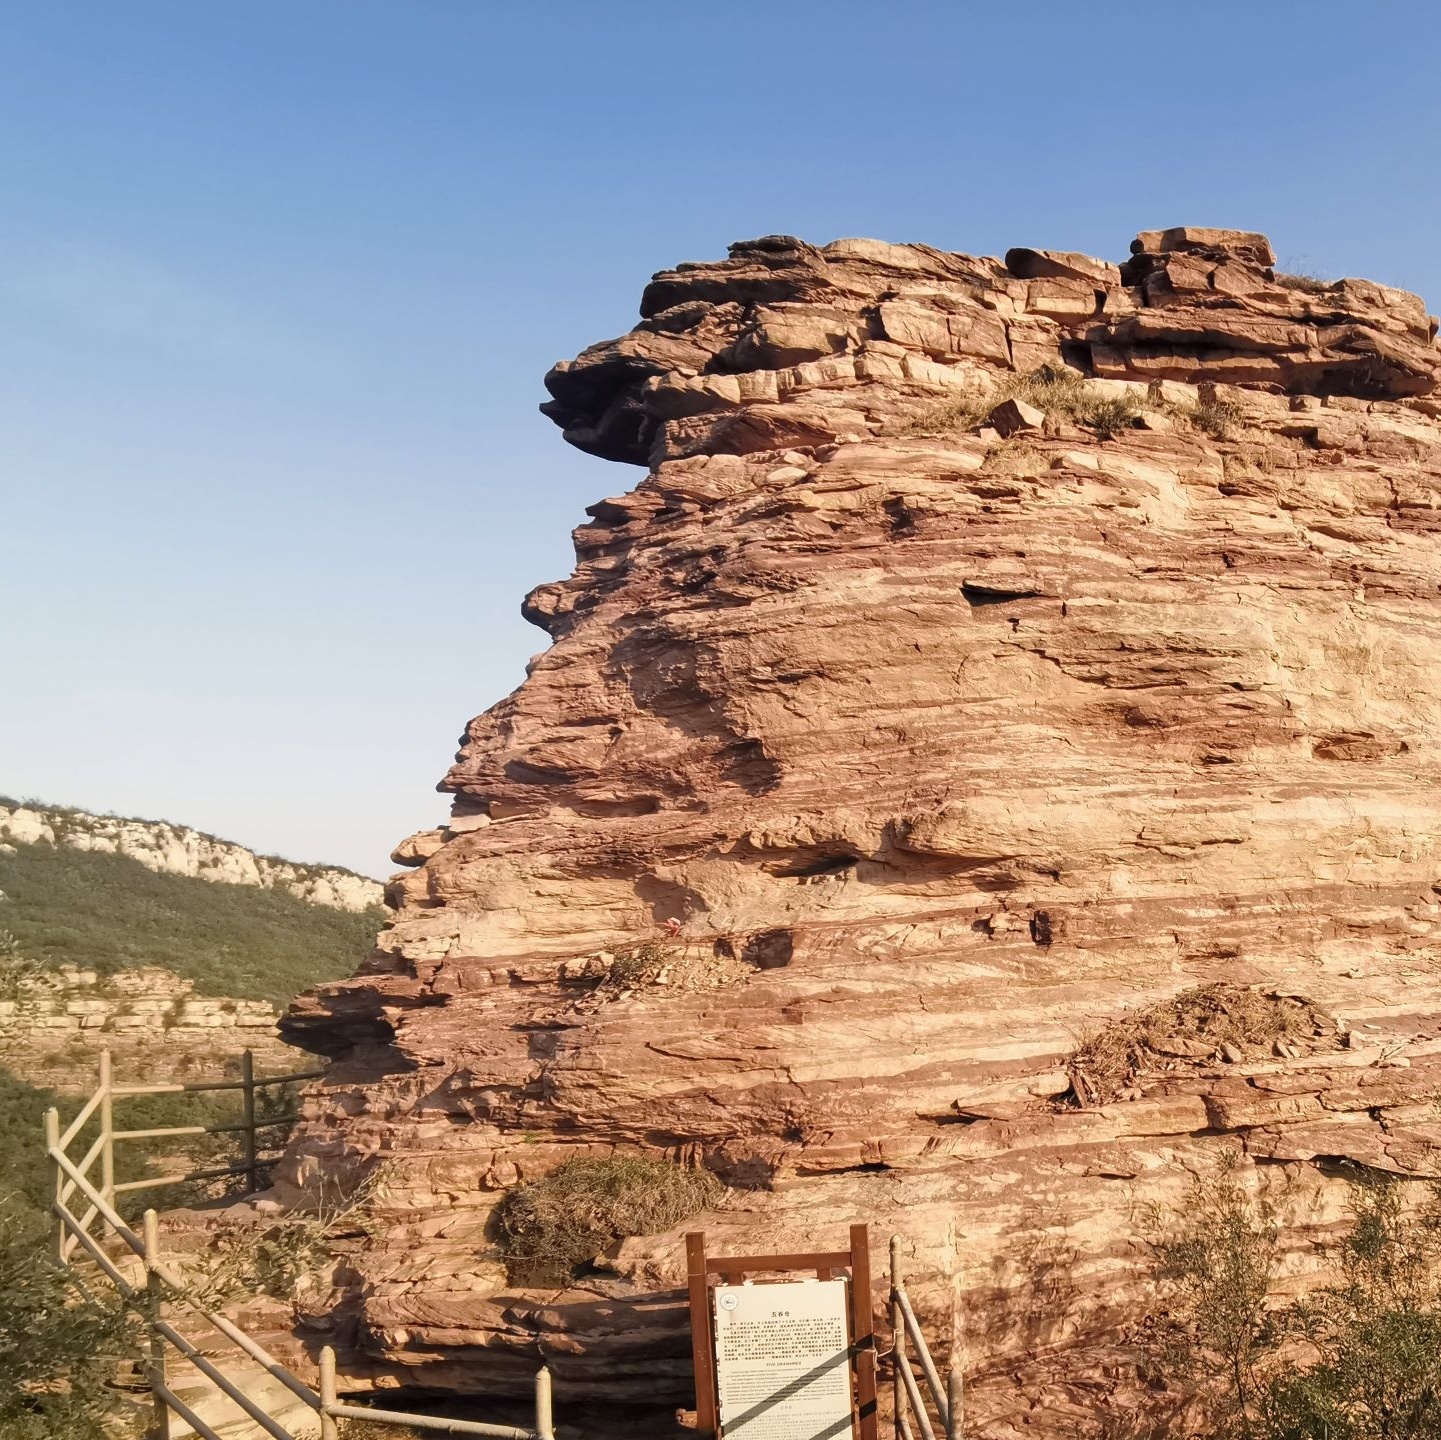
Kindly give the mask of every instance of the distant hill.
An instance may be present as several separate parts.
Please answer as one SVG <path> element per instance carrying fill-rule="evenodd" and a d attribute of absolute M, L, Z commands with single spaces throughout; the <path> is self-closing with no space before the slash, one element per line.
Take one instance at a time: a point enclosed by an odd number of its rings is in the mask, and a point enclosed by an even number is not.
<path fill-rule="evenodd" d="M 350 974 L 371 945 L 385 913 L 377 906 L 351 910 L 309 901 L 286 889 L 243 883 L 217 883 L 200 875 L 171 873 L 127 854 L 73 847 L 60 838 L 17 843 L 14 829 L 0 849 L 0 962 L 53 968 L 67 964 L 104 973 L 158 965 L 194 982 L 198 994 L 267 1001 L 281 1009 L 303 988 Z"/>
<path fill-rule="evenodd" d="M 302 863 L 257 853 L 241 845 L 189 827 L 165 821 L 96 814 L 75 808 L 31 800 L 19 801 L 0 794 L 0 845 L 45 843 L 92 852 L 125 855 L 153 870 L 191 876 L 208 881 L 278 890 L 317 904 L 358 911 L 381 904 L 383 886 L 372 878 L 338 866 Z"/>

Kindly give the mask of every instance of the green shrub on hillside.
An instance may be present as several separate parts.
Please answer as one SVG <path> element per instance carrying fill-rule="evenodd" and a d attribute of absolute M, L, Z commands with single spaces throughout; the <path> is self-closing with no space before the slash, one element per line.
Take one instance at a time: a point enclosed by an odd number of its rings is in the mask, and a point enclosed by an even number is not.
<path fill-rule="evenodd" d="M 113 1363 L 125 1349 L 125 1319 L 111 1303 L 108 1286 L 97 1286 L 94 1301 L 87 1303 L 52 1259 L 54 1229 L 48 1213 L 50 1173 L 42 1152 L 43 1110 L 57 1103 L 53 1092 L 34 1087 L 0 1069 L 0 1440 L 101 1440 L 110 1433 L 103 1422 L 113 1397 L 105 1386 L 113 1376 Z"/>
<path fill-rule="evenodd" d="M 1169 1283 L 1172 1305 L 1153 1333 L 1161 1369 L 1193 1384 L 1210 1384 L 1211 1435 L 1239 1440 L 1414 1440 L 1441 1435 L 1441 1186 L 1357 1172 L 1351 1194 L 1352 1228 L 1330 1255 L 1339 1279 L 1285 1305 L 1268 1299 L 1275 1274 L 1278 1228 L 1264 1198 L 1248 1194 L 1234 1169 L 1195 1180 L 1185 1205 L 1156 1242 L 1157 1278 Z"/>
<path fill-rule="evenodd" d="M 154 964 L 194 981 L 198 993 L 263 1000 L 282 1008 L 299 992 L 315 984 L 347 976 L 370 947 L 385 914 L 377 909 L 356 913 L 311 904 L 283 892 L 152 871 L 128 857 L 34 843 L 0 855 L 0 918 L 26 961 L 52 967 L 67 963 L 107 972 Z"/>
<path fill-rule="evenodd" d="M 114 1393 L 107 1387 L 119 1362 L 138 1353 L 137 1342 L 105 1282 L 93 1286 L 88 1299 L 52 1260 L 56 1224 L 48 1212 L 52 1176 L 42 1149 L 43 1111 L 57 1105 L 65 1124 L 83 1102 L 78 1098 L 63 1099 L 0 1068 L 0 1440 L 114 1440 Z M 117 1144 L 116 1177 L 121 1181 L 234 1162 L 240 1154 L 237 1136 L 227 1135 Z M 232 1122 L 239 1118 L 239 1098 L 229 1091 L 128 1097 L 115 1101 L 117 1126 L 129 1130 Z M 127 1193 L 116 1206 L 134 1224 L 147 1206 L 165 1207 L 196 1203 L 217 1192 L 215 1185 L 191 1185 Z M 71 1145 L 71 1153 L 82 1153 L 95 1135 L 94 1120 Z"/>

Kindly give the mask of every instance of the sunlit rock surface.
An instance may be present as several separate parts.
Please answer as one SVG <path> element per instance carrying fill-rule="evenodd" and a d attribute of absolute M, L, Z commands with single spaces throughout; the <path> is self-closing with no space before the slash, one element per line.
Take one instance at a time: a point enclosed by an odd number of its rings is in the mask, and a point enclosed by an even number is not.
<path fill-rule="evenodd" d="M 525 611 L 552 639 L 517 692 L 471 723 L 444 787 L 455 796 L 451 826 L 401 843 L 393 923 L 354 979 L 302 998 L 285 1023 L 288 1037 L 338 1059 L 292 1140 L 281 1193 L 328 1173 L 382 1169 L 385 1225 L 352 1256 L 343 1286 L 301 1329 L 339 1340 L 353 1381 L 519 1396 L 541 1358 L 555 1370 L 560 1413 L 603 1397 L 655 1406 L 656 1424 L 691 1395 L 679 1233 L 630 1240 L 564 1292 L 508 1289 L 486 1225 L 505 1188 L 574 1155 L 633 1149 L 708 1165 L 732 1188 L 700 1218 L 713 1249 L 754 1252 L 838 1244 L 852 1219 L 903 1236 L 916 1300 L 938 1349 L 965 1362 L 972 1435 L 1081 1435 L 1143 1403 L 1126 1331 L 1150 1303 L 1140 1216 L 1229 1151 L 1289 1175 L 1287 1262 L 1296 1274 L 1340 1214 L 1339 1156 L 1399 1174 L 1431 1174 L 1441 1076 L 1441 545 L 1441 351 L 1421 300 L 1372 282 L 1278 280 L 1264 236 L 1184 227 L 1141 235 L 1123 264 L 1032 248 L 980 259 L 915 245 L 766 238 L 653 278 L 636 329 L 553 370 L 547 412 L 582 450 L 644 467 L 634 488 L 591 506 L 573 578 L 533 591 Z M 1182 1054 L 1101 1106 L 1077 1106 L 1066 1059 L 1087 1034 L 1134 1009 L 1216 980 L 1303 996 L 1344 1033 L 1309 1053 Z M 1115 428 L 1005 393 L 1017 374 L 1070 366 L 1114 409 Z M 664 947 L 633 987 L 603 978 L 639 944 Z"/>

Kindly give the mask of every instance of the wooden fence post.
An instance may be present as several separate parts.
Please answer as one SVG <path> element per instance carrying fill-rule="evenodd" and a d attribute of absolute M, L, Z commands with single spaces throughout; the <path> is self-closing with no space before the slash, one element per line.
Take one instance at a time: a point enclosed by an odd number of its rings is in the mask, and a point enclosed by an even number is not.
<path fill-rule="evenodd" d="M 954 1355 L 953 1362 L 948 1372 L 948 1409 L 947 1440 L 962 1440 L 964 1433 L 964 1413 L 963 1368 L 954 1362 Z"/>
<path fill-rule="evenodd" d="M 112 1057 L 109 1049 L 103 1049 L 100 1054 L 99 1067 L 100 1102 L 99 1109 L 101 1140 L 101 1179 L 100 1192 L 106 1202 L 113 1205 L 115 1197 L 115 1173 L 113 1136 Z"/>
<path fill-rule="evenodd" d="M 254 1194 L 258 1189 L 255 1089 L 253 1053 L 248 1048 L 241 1055 L 242 1089 L 242 1122 L 245 1128 L 242 1132 L 247 1194 Z"/>
<path fill-rule="evenodd" d="M 892 1378 L 894 1425 L 895 1435 L 902 1436 L 903 1430 L 906 1399 L 902 1371 L 906 1340 L 905 1324 L 897 1294 L 903 1282 L 903 1273 L 900 1252 L 901 1241 L 899 1235 L 892 1235 L 889 1244 L 890 1268 L 890 1318 L 892 1326 Z"/>
<path fill-rule="evenodd" d="M 537 1372 L 535 1384 L 535 1429 L 538 1440 L 554 1440 L 552 1381 L 551 1373 L 547 1367 L 543 1367 Z"/>
<path fill-rule="evenodd" d="M 160 1248 L 157 1211 L 148 1208 L 143 1215 L 142 1235 L 147 1299 L 147 1324 L 149 1343 L 149 1360 L 147 1379 L 152 1393 L 154 1410 L 151 1440 L 169 1440 L 169 1407 L 162 1392 L 166 1379 L 165 1340 L 159 1329 L 163 1299 L 163 1285 L 157 1272 Z"/>
<path fill-rule="evenodd" d="M 330 1410 L 337 1402 L 336 1356 L 332 1347 L 324 1346 L 319 1355 L 319 1393 L 321 1402 L 320 1419 L 321 1440 L 337 1440 L 338 1428 Z"/>
<path fill-rule="evenodd" d="M 47 1164 L 53 1180 L 50 1187 L 52 1200 L 57 1206 L 62 1203 L 62 1194 L 64 1175 L 52 1154 L 59 1146 L 60 1129 L 58 1108 L 50 1107 L 44 1112 L 44 1136 L 47 1154 Z M 63 1264 L 67 1260 L 66 1227 L 57 1210 L 55 1217 L 56 1234 L 55 1245 L 56 1258 Z"/>
<path fill-rule="evenodd" d="M 710 1288 L 708 1282 L 704 1232 L 689 1232 L 685 1235 L 687 1258 L 688 1286 L 697 1412 L 697 1433 L 703 1437 L 714 1437 L 718 1429 L 717 1396 L 714 1343 L 710 1310 Z"/>
<path fill-rule="evenodd" d="M 874 1302 L 871 1286 L 869 1250 L 869 1226 L 863 1222 L 850 1226 L 851 1281 L 850 1292 L 852 1331 L 856 1348 L 854 1359 L 859 1440 L 878 1440 L 878 1413 L 876 1389 L 876 1354 L 874 1330 Z"/>

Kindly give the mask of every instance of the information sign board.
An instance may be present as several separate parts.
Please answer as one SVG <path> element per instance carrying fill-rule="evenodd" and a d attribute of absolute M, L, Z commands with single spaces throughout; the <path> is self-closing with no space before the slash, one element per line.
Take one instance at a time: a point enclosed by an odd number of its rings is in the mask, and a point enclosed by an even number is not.
<path fill-rule="evenodd" d="M 835 1440 L 852 1435 L 852 1404 L 847 1285 L 843 1280 L 808 1281 L 714 1286 L 715 1347 L 721 1430 L 724 1440 Z"/>

